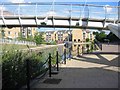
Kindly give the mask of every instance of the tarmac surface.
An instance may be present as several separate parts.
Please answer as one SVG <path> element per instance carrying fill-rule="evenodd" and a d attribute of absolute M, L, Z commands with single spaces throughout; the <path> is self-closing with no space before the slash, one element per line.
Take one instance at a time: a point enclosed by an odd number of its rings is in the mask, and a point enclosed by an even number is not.
<path fill-rule="evenodd" d="M 119 81 L 120 81 L 118 76 L 118 72 L 120 72 L 120 69 L 118 63 L 119 55 L 115 54 L 88 54 L 77 57 L 74 57 L 70 60 L 69 61 L 68 59 L 66 64 L 60 64 L 60 69 L 58 74 L 52 75 L 52 77 L 49 77 L 49 76 L 47 73 L 45 77 L 41 79 L 37 79 L 37 81 L 32 84 L 31 83 L 31 88 L 118 88 Z M 50 79 L 50 80 L 54 79 L 54 83 L 50 82 L 51 83 L 44 83 L 46 82 L 44 81 Z M 55 83 L 56 81 L 57 80 L 60 82 Z"/>

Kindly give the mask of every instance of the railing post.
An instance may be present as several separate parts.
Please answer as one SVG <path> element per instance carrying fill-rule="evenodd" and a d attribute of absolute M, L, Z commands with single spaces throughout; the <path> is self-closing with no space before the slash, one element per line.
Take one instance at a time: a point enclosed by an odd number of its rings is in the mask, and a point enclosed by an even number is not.
<path fill-rule="evenodd" d="M 27 90 L 30 90 L 30 66 L 29 65 L 30 63 L 28 58 L 26 61 L 26 69 L 27 81 Z"/>
<path fill-rule="evenodd" d="M 64 64 L 66 64 L 66 49 L 64 49 Z"/>
<path fill-rule="evenodd" d="M 58 51 L 56 51 L 56 61 L 57 67 L 57 71 L 59 71 L 59 67 L 58 60 Z"/>
<path fill-rule="evenodd" d="M 51 53 L 49 53 L 49 77 L 51 77 Z"/>

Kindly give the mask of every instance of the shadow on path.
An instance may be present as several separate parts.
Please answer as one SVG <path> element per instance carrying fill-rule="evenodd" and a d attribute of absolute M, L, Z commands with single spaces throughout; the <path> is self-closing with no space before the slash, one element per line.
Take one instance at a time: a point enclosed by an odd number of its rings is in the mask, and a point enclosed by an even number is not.
<path fill-rule="evenodd" d="M 47 77 L 33 85 L 32 84 L 32 88 L 118 88 L 118 73 L 110 70 L 108 70 L 101 68 L 74 68 L 70 67 L 72 68 L 61 68 L 59 74 L 57 75 L 52 75 L 52 77 L 50 78 L 61 79 L 60 83 L 58 84 L 47 84 L 43 83 L 44 81 L 45 80 L 49 78 L 50 77 Z"/>
<path fill-rule="evenodd" d="M 119 62 L 119 59 L 120 59 L 120 55 L 118 55 L 117 57 L 110 61 L 103 57 L 101 54 L 95 54 L 99 59 L 97 59 L 93 57 L 92 59 L 91 57 L 86 57 L 86 55 L 83 55 L 83 56 L 78 56 L 78 58 L 77 57 L 73 57 L 73 59 L 75 59 L 75 60 L 86 61 L 87 62 L 97 63 L 97 64 L 104 64 L 104 65 L 109 65 L 109 66 L 116 66 L 116 67 L 120 66 L 118 62 Z M 89 55 L 89 54 L 88 54 Z M 92 55 L 92 54 L 91 55 Z M 94 55 L 94 54 L 93 54 Z M 107 54 L 106 54 L 107 55 Z M 108 55 L 109 55 L 109 54 Z"/>

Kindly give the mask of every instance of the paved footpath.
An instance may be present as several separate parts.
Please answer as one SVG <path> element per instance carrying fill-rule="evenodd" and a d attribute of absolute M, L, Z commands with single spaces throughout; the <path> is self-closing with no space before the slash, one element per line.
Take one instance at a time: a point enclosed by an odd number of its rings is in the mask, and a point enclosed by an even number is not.
<path fill-rule="evenodd" d="M 92 54 L 90 55 L 85 55 L 78 57 L 73 57 L 73 59 L 69 60 L 67 60 L 67 64 L 66 65 L 62 64 L 60 65 L 60 69 L 59 74 L 55 75 L 52 75 L 51 80 L 52 78 L 57 79 L 62 79 L 59 84 L 49 84 L 43 83 L 44 80 L 49 79 L 49 76 L 47 75 L 42 79 L 37 81 L 36 83 L 32 84 L 31 88 L 118 88 L 118 55 L 100 54 L 98 55 Z"/>

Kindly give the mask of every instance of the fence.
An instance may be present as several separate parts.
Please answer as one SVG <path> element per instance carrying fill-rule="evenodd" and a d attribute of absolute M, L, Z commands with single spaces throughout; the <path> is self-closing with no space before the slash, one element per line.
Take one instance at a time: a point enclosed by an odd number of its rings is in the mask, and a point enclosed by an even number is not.
<path fill-rule="evenodd" d="M 23 41 L 14 40 L 4 39 L 0 39 L 0 43 L 15 44 L 24 45 L 32 45 L 36 46 L 36 43 L 35 42 Z"/>

